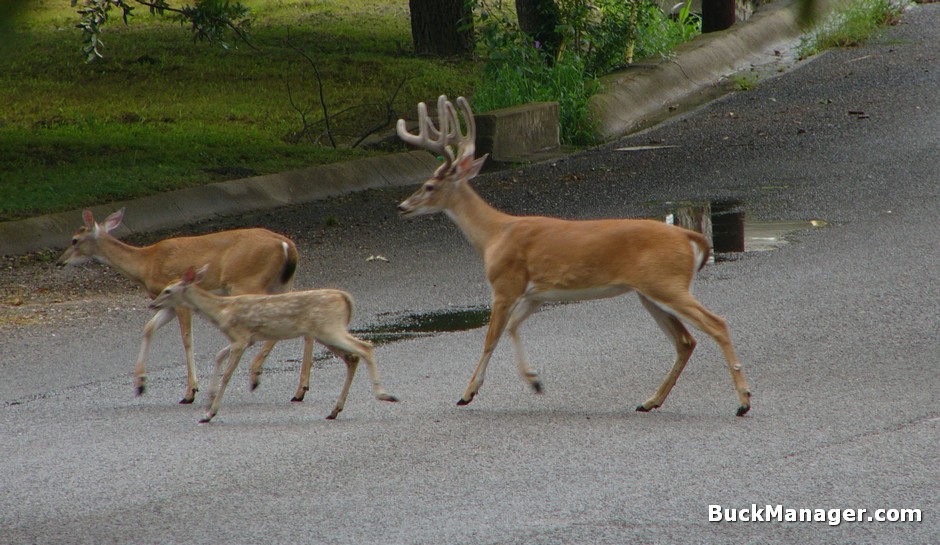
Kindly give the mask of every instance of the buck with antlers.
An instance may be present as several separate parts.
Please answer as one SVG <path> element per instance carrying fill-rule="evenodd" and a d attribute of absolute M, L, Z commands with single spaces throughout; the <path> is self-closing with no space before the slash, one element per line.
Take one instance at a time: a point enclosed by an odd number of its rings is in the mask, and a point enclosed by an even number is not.
<path fill-rule="evenodd" d="M 124 208 L 108 216 L 102 224 L 96 222 L 91 211 L 83 210 L 84 225 L 74 234 L 70 245 L 58 260 L 58 266 L 73 265 L 93 260 L 107 264 L 142 287 L 152 299 L 169 283 L 178 279 L 192 265 L 210 264 L 212 271 L 203 281 L 204 288 L 232 294 L 285 292 L 292 286 L 298 262 L 298 252 L 293 242 L 285 236 L 260 228 L 230 230 L 198 236 L 170 238 L 145 247 L 137 247 L 121 242 L 111 234 L 123 222 Z M 179 321 L 187 367 L 187 387 L 180 403 L 193 403 L 198 386 L 192 349 L 191 310 L 181 306 L 159 310 L 145 326 L 142 343 L 135 367 L 135 388 L 138 396 L 145 392 L 146 382 L 145 362 L 153 334 L 176 317 Z M 264 344 L 252 363 L 250 377 L 252 390 L 258 386 L 264 361 L 276 342 L 271 341 Z"/>
<path fill-rule="evenodd" d="M 509 332 L 515 349 L 519 372 L 537 393 L 542 387 L 538 375 L 529 365 L 518 335 L 518 327 L 546 301 L 579 300 L 606 298 L 636 291 L 643 305 L 674 344 L 677 352 L 675 363 L 656 393 L 636 409 L 644 412 L 662 406 L 697 344 L 682 321 L 707 333 L 719 345 L 727 361 L 739 401 L 737 416 L 743 416 L 750 410 L 750 393 L 724 319 L 708 311 L 689 291 L 695 273 L 704 266 L 712 251 L 708 240 L 698 233 L 652 220 L 616 219 L 573 221 L 544 217 L 507 215 L 488 205 L 467 183 L 478 174 L 487 156 L 475 159 L 475 123 L 469 104 L 462 96 L 456 100 L 467 129 L 464 133 L 456 107 L 442 95 L 438 101 L 438 127 L 429 117 L 425 103 L 418 104 L 418 133 L 409 133 L 404 120 L 398 120 L 397 133 L 405 142 L 444 157 L 444 162 L 418 190 L 398 206 L 401 216 L 410 217 L 443 211 L 455 222 L 481 257 L 492 292 L 492 309 L 482 355 L 458 405 L 469 404 L 482 386 L 488 362 L 504 330 Z"/>
<path fill-rule="evenodd" d="M 304 343 L 301 378 L 294 400 L 301 401 L 308 389 L 314 341 L 319 341 L 344 360 L 347 366 L 347 375 L 339 400 L 327 419 L 335 419 L 343 409 L 360 358 L 365 360 L 370 372 L 376 399 L 395 402 L 397 398 L 385 392 L 381 386 L 371 344 L 353 337 L 348 330 L 353 308 L 352 296 L 343 291 L 331 289 L 308 290 L 269 295 L 218 296 L 201 289 L 199 285 L 205 277 L 208 265 L 197 270 L 190 266 L 180 280 L 167 286 L 149 305 L 154 309 L 178 308 L 183 306 L 197 310 L 215 324 L 230 339 L 230 345 L 218 354 L 210 387 L 211 405 L 207 414 L 200 422 L 207 423 L 217 414 L 222 397 L 245 349 L 256 340 L 276 341 L 303 337 Z M 217 382 L 222 362 L 227 356 L 229 361 L 219 387 Z"/>

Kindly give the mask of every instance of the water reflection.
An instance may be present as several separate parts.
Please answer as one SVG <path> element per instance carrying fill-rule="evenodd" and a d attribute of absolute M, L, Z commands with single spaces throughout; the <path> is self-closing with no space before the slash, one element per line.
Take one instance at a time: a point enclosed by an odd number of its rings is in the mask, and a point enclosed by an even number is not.
<path fill-rule="evenodd" d="M 788 243 L 787 237 L 802 230 L 828 226 L 827 222 L 820 220 L 794 221 L 750 221 L 746 219 L 744 202 L 735 200 L 711 201 L 671 203 L 665 217 L 665 222 L 703 233 L 712 241 L 715 254 L 721 259 L 721 254 L 766 251 L 778 248 Z"/>

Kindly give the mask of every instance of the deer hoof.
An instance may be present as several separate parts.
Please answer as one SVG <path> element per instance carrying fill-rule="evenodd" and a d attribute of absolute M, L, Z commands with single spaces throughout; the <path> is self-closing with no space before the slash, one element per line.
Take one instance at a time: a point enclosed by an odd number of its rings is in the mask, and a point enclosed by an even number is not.
<path fill-rule="evenodd" d="M 135 392 L 136 390 L 136 396 L 138 397 L 142 396 L 145 392 L 147 387 L 143 384 L 141 384 L 136 387 Z"/>
<path fill-rule="evenodd" d="M 341 410 L 339 410 L 333 409 L 335 410 L 329 414 L 326 418 L 328 420 L 335 420 Z"/>
<path fill-rule="evenodd" d="M 531 381 L 531 386 L 536 394 L 540 394 L 543 393 L 543 387 L 541 381 L 537 380 L 536 380 L 532 382 Z"/>
<path fill-rule="evenodd" d="M 390 394 L 384 393 L 377 396 L 378 400 L 389 402 L 397 402 L 400 400 L 395 396 Z"/>
<path fill-rule="evenodd" d="M 751 406 L 747 405 L 743 405 L 738 408 L 738 409 L 736 413 L 736 416 L 741 417 L 745 416 L 749 411 Z"/>
<path fill-rule="evenodd" d="M 191 393 L 187 393 L 184 398 L 179 401 L 179 404 L 190 404 L 194 403 L 195 398 L 198 391 L 198 389 L 194 389 Z"/>
<path fill-rule="evenodd" d="M 210 422 L 211 421 L 211 417 L 206 417 L 201 419 L 197 422 L 200 424 L 206 424 Z"/>
<path fill-rule="evenodd" d="M 465 399 L 461 398 L 457 403 L 458 406 L 465 406 L 470 404 L 473 400 L 475 396 L 475 394 L 471 394 L 469 398 L 470 399 Z"/>
<path fill-rule="evenodd" d="M 648 412 L 659 407 L 659 405 L 655 405 L 647 408 L 644 404 L 641 404 L 636 407 L 636 412 Z"/>
<path fill-rule="evenodd" d="M 304 399 L 306 394 L 309 390 L 309 386 L 305 386 L 298 390 L 299 394 L 295 395 L 291 400 L 291 402 L 302 402 Z"/>

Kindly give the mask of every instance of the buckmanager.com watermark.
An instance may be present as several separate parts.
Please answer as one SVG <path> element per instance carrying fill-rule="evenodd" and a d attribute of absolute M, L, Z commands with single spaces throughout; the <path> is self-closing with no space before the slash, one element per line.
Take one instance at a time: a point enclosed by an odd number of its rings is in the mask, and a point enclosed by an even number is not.
<path fill-rule="evenodd" d="M 920 509 L 907 508 L 895 509 L 835 508 L 790 508 L 780 504 L 760 506 L 752 503 L 749 507 L 739 508 L 730 508 L 717 505 L 708 505 L 708 522 L 808 522 L 825 523 L 831 526 L 837 526 L 843 523 L 876 522 L 905 523 L 921 522 L 922 514 Z"/>

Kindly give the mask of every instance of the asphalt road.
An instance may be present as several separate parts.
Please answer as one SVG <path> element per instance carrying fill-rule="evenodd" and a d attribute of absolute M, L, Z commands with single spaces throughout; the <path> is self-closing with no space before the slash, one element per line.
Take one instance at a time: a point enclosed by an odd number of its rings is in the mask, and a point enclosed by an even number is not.
<path fill-rule="evenodd" d="M 778 250 L 746 253 L 703 270 L 694 293 L 711 309 L 727 318 L 754 395 L 752 412 L 741 419 L 727 369 L 715 344 L 705 337 L 665 406 L 646 415 L 632 411 L 656 389 L 673 358 L 669 344 L 633 297 L 550 307 L 527 322 L 522 334 L 547 391 L 532 395 L 517 375 L 508 341 L 499 346 L 478 399 L 466 408 L 455 407 L 480 353 L 483 328 L 382 344 L 376 351 L 386 388 L 403 400 L 396 405 L 375 401 L 361 375 L 339 420 L 325 421 L 346 372 L 339 361 L 326 359 L 314 369 L 311 391 L 303 404 L 288 403 L 296 384 L 301 343 L 281 343 L 272 355 L 260 390 L 249 393 L 244 362 L 213 424 L 196 425 L 205 407 L 176 405 L 186 379 L 177 334 L 168 327 L 155 342 L 148 394 L 134 398 L 130 373 L 147 313 L 140 293 L 86 303 L 104 313 L 72 322 L 9 328 L 0 339 L 0 543 L 399 543 L 403 544 L 708 543 L 931 543 L 940 535 L 937 341 L 940 177 L 940 4 L 914 7 L 898 25 L 865 47 L 829 52 L 793 70 L 634 137 L 556 162 L 482 177 L 475 185 L 488 200 L 508 212 L 576 217 L 663 215 L 678 201 L 740 200 L 750 222 L 823 219 L 829 226 L 793 233 Z M 399 320 L 402 313 L 453 311 L 487 304 L 488 292 L 478 259 L 446 217 L 399 221 L 394 208 L 407 189 L 370 192 L 199 227 L 206 231 L 238 224 L 264 225 L 295 237 L 304 257 L 297 287 L 345 287 L 358 298 L 357 328 Z M 709 522 L 710 507 L 764 510 L 745 515 L 767 519 L 776 510 L 822 510 L 825 521 Z M 204 390 L 212 355 L 223 342 L 203 321 L 197 328 L 196 350 Z M 910 513 L 881 510 L 920 510 L 921 522 L 868 522 L 868 517 Z M 849 522 L 844 509 L 865 509 L 861 522 Z M 650 144 L 667 147 L 636 152 L 616 148 Z"/>

